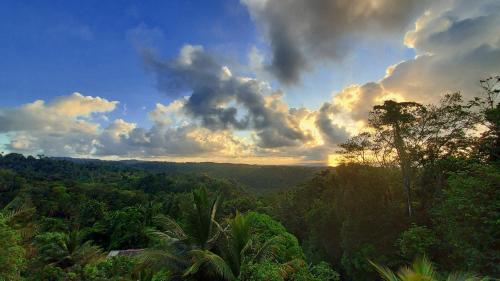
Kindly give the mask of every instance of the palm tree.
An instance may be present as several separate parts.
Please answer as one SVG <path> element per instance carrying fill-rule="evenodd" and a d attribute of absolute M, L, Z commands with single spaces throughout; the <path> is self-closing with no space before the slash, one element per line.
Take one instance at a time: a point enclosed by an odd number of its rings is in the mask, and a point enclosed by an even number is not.
<path fill-rule="evenodd" d="M 219 199 L 219 195 L 210 201 L 207 190 L 203 188 L 193 191 L 193 209 L 188 218 L 186 231 L 172 219 L 164 216 L 156 216 L 156 223 L 163 226 L 164 231 L 152 231 L 153 236 L 160 242 L 161 248 L 146 250 L 142 256 L 142 268 L 147 267 L 159 269 L 167 267 L 174 272 L 174 278 L 182 278 L 199 277 L 205 280 L 236 280 L 240 273 L 241 265 L 246 261 L 257 261 L 272 255 L 277 238 L 270 239 L 262 245 L 257 245 L 253 242 L 249 218 L 237 212 L 234 218 L 229 220 L 224 228 L 215 220 Z"/>
<path fill-rule="evenodd" d="M 37 225 L 31 221 L 32 219 L 36 211 L 36 210 L 29 201 L 20 203 L 20 199 L 17 198 L 13 200 L 2 209 L 0 209 L 0 218 L 5 220 L 8 225 L 14 229 L 19 232 L 24 242 L 25 241 L 30 240 L 37 233 L 38 229 Z M 19 207 L 15 206 L 21 204 Z"/>
<path fill-rule="evenodd" d="M 192 266 L 185 272 L 184 276 L 188 276 L 197 272 L 202 265 L 211 269 L 211 271 L 217 273 L 217 276 L 225 280 L 234 280 L 240 277 L 240 270 L 242 265 L 246 262 L 258 262 L 268 258 L 272 258 L 276 249 L 276 245 L 280 238 L 276 237 L 271 238 L 261 245 L 257 244 L 252 238 L 251 226 L 248 216 L 236 212 L 236 216 L 228 221 L 227 226 L 222 232 L 223 236 L 218 243 L 218 252 L 222 255 L 218 255 L 212 251 L 204 250 L 192 251 L 194 257 Z M 287 266 L 283 264 L 283 269 Z"/>
<path fill-rule="evenodd" d="M 99 247 L 92 245 L 92 241 L 84 241 L 82 233 L 78 231 L 73 231 L 69 233 L 50 232 L 40 235 L 35 238 L 35 244 L 37 247 L 39 257 L 43 262 L 57 266 L 64 269 L 70 269 L 75 266 L 79 266 L 84 267 L 85 265 L 95 263 L 105 256 L 103 254 Z"/>
<path fill-rule="evenodd" d="M 203 187 L 192 192 L 193 204 L 193 208 L 187 217 L 187 221 L 185 229 L 179 225 L 171 218 L 161 215 L 155 217 L 155 224 L 161 227 L 161 231 L 153 230 L 149 231 L 150 235 L 159 242 L 159 246 L 155 248 L 147 249 L 141 256 L 142 261 L 139 269 L 146 267 L 159 269 L 167 267 L 173 272 L 173 277 L 178 279 L 193 275 L 216 276 L 222 277 L 226 280 L 234 280 L 230 273 L 231 271 L 221 257 L 210 251 L 215 245 L 220 236 L 222 229 L 220 225 L 215 220 L 220 199 L 218 195 L 211 199 L 208 194 L 208 191 Z"/>
<path fill-rule="evenodd" d="M 220 227 L 216 220 L 215 220 L 218 209 L 220 198 L 218 194 L 211 200 L 205 187 L 193 191 L 193 211 L 189 213 L 187 224 L 187 229 L 189 232 L 189 239 L 198 247 L 204 250 L 209 249 L 213 247 L 220 234 Z"/>
<path fill-rule="evenodd" d="M 417 258 L 410 267 L 406 266 L 399 269 L 397 273 L 386 267 L 378 265 L 370 261 L 380 275 L 381 278 L 386 281 L 455 281 L 486 281 L 491 279 L 484 277 L 479 277 L 473 274 L 461 272 L 455 272 L 450 274 L 444 279 L 437 273 L 432 263 L 425 257 L 421 258 Z"/>

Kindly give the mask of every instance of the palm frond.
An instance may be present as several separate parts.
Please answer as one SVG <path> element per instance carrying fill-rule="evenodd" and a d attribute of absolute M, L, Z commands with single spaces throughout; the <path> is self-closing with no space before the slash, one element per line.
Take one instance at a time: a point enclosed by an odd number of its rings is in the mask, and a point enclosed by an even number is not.
<path fill-rule="evenodd" d="M 382 279 L 386 281 L 400 281 L 399 279 L 394 272 L 390 269 L 386 267 L 382 266 L 379 265 L 370 260 L 369 261 L 369 262 L 376 270 L 379 274 Z"/>
<path fill-rule="evenodd" d="M 180 225 L 173 219 L 167 216 L 163 215 L 158 215 L 153 218 L 154 223 L 158 225 L 165 230 L 168 235 L 177 239 L 182 240 L 187 238 L 186 234 Z"/>
<path fill-rule="evenodd" d="M 277 244 L 283 239 L 279 236 L 274 236 L 266 241 L 262 246 L 258 248 L 254 256 L 253 256 L 252 260 L 257 261 L 259 261 L 266 258 L 274 258 L 275 254 L 277 250 Z"/>
<path fill-rule="evenodd" d="M 487 281 L 491 279 L 487 277 L 480 277 L 476 275 L 470 273 L 460 272 L 453 272 L 455 273 L 451 273 L 447 278 L 446 281 Z"/>
<path fill-rule="evenodd" d="M 178 255 L 171 251 L 163 249 L 148 249 L 143 252 L 137 257 L 138 261 L 136 270 L 138 271 L 149 268 L 150 269 L 160 270 L 166 268 L 168 268 L 173 271 L 182 271 L 187 266 L 188 262 Z"/>
<path fill-rule="evenodd" d="M 25 205 L 22 206 L 16 209 L 10 209 L 6 207 L 1 213 L 4 220 L 5 219 L 6 220 L 8 224 L 12 224 L 15 220 L 20 219 L 24 217 L 31 217 L 34 213 L 37 210 L 33 207 L 28 207 Z"/>
<path fill-rule="evenodd" d="M 300 259 L 294 259 L 280 265 L 280 274 L 284 279 L 288 279 L 293 273 L 297 272 L 299 268 L 305 265 L 305 264 L 304 260 Z"/>
<path fill-rule="evenodd" d="M 220 197 L 220 196 L 221 195 L 217 194 L 211 205 L 210 210 L 210 215 L 209 232 L 207 233 L 211 234 L 213 230 L 213 226 L 215 221 L 216 215 L 218 208 Z"/>
<path fill-rule="evenodd" d="M 84 265 L 97 263 L 98 261 L 102 260 L 105 256 L 102 251 L 100 247 L 93 245 L 92 245 L 91 241 L 87 241 L 77 248 L 75 252 L 71 254 L 71 258 L 75 263 L 76 264 L 84 266 Z"/>
<path fill-rule="evenodd" d="M 435 270 L 433 265 L 427 257 L 423 256 L 422 258 L 418 258 L 413 262 L 412 266 L 412 270 L 416 273 L 422 276 L 426 276 L 430 278 L 431 280 L 434 279 L 435 274 Z"/>
<path fill-rule="evenodd" d="M 231 281 L 236 279 L 231 269 L 228 265 L 223 258 L 212 252 L 207 250 L 193 250 L 189 252 L 193 258 L 193 264 L 185 271 L 184 276 L 194 275 L 194 274 L 198 273 L 201 267 L 205 266 L 219 277 L 224 280 Z"/>

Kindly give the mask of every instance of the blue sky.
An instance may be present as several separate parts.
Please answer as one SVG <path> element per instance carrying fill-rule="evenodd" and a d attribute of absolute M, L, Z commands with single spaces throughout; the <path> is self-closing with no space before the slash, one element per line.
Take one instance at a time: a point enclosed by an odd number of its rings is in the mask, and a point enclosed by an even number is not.
<path fill-rule="evenodd" d="M 156 29 L 162 33 L 161 37 L 142 38 L 157 45 L 164 57 L 174 56 L 184 43 L 201 44 L 209 48 L 224 48 L 237 55 L 245 55 L 255 40 L 256 34 L 247 12 L 239 3 L 231 0 L 211 1 L 51 1 L 49 6 L 46 1 L 3 1 L 0 15 L 0 91 L 3 98 L 0 106 L 14 106 L 30 102 L 37 99 L 48 100 L 56 96 L 66 95 L 76 91 L 87 95 L 104 97 L 111 100 L 118 100 L 127 107 L 129 117 L 143 123 L 148 116 L 140 111 L 142 106 L 152 108 L 156 102 L 166 102 L 164 96 L 155 89 L 153 77 L 145 71 L 142 61 L 129 35 L 130 31 L 139 27 Z"/>
<path fill-rule="evenodd" d="M 500 3 L 496 0 L 482 0 L 476 3 L 467 0 L 407 1 L 326 0 L 322 1 L 295 0 L 133 1 L 17 1 L 5 0 L 0 5 L 0 151 L 94 158 L 131 158 L 182 161 L 205 161 L 288 164 L 325 164 L 334 157 L 338 144 L 362 130 L 371 107 L 387 98 L 424 102 L 435 102 L 444 92 L 461 91 L 467 98 L 477 94 L 477 80 L 497 73 L 500 62 Z M 184 92 L 178 93 L 172 85 L 180 85 Z"/>
<path fill-rule="evenodd" d="M 127 117 L 139 123 L 147 122 L 147 117 L 142 111 L 143 106 L 150 109 L 158 102 L 169 102 L 167 98 L 156 89 L 153 77 L 145 70 L 142 60 L 130 35 L 131 31 L 138 28 L 150 29 L 156 31 L 139 36 L 140 43 L 154 45 L 164 57 L 173 57 L 184 44 L 202 45 L 206 48 L 225 53 L 244 64 L 252 45 L 264 45 L 245 7 L 235 0 L 197 1 L 178 0 L 174 1 L 53 1 L 49 5 L 44 1 L 4 1 L 0 14 L 0 91 L 5 98 L 1 100 L 1 106 L 14 106 L 40 99 L 47 100 L 77 91 L 87 95 L 104 97 L 111 100 L 118 100 L 126 109 Z M 288 100 L 295 106 L 319 106 L 332 93 L 351 83 L 361 83 L 380 78 L 388 65 L 413 56 L 413 51 L 401 45 L 395 47 L 382 44 L 378 46 L 354 46 L 357 50 L 343 63 L 330 63 L 306 75 L 301 84 L 286 88 Z"/>

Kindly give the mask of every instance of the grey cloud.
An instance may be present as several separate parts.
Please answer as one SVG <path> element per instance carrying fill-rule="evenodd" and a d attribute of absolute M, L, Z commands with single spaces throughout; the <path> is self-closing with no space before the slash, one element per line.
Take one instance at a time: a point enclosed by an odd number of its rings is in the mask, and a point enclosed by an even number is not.
<path fill-rule="evenodd" d="M 320 109 L 316 122 L 316 124 L 329 144 L 336 144 L 344 142 L 350 136 L 345 129 L 346 128 L 342 128 L 337 125 L 333 124 L 330 115 L 335 113 L 335 107 L 328 103 L 324 103 Z"/>
<path fill-rule="evenodd" d="M 473 9 L 467 10 L 451 10 L 444 13 L 434 12 L 435 17 L 422 25 L 420 29 L 409 33 L 418 52 L 425 53 L 413 59 L 406 61 L 397 65 L 389 76 L 383 79 L 380 83 L 384 90 L 390 92 L 400 93 L 407 99 L 422 102 L 435 102 L 443 93 L 461 91 L 467 98 L 478 94 L 478 80 L 499 73 L 500 57 L 500 4 L 493 5 L 494 1 L 484 1 L 479 4 L 475 2 L 475 8 L 484 15 L 477 15 L 478 12 Z M 433 30 L 435 22 L 446 22 L 445 29 Z"/>
<path fill-rule="evenodd" d="M 410 0 L 406 1 L 394 0 L 371 1 L 361 0 L 291 0 L 287 1 L 271 0 L 266 1 L 256 0 L 241 0 L 247 6 L 253 19 L 269 41 L 272 53 L 272 61 L 268 68 L 284 83 L 294 83 L 298 81 L 302 73 L 312 68 L 314 64 L 325 60 L 340 59 L 348 54 L 351 48 L 361 36 L 377 36 L 373 34 L 382 34 L 394 32 L 402 33 L 413 20 L 417 13 L 421 11 L 428 1 L 424 0 Z"/>
<path fill-rule="evenodd" d="M 219 147 L 212 145 L 206 146 L 188 137 L 189 132 L 197 128 L 192 126 L 188 126 L 177 128 L 162 128 L 154 125 L 151 129 L 139 128 L 135 128 L 125 134 L 121 134 L 118 138 L 114 138 L 106 134 L 106 130 L 99 138 L 99 145 L 95 155 L 102 155 L 100 156 L 113 155 L 135 157 L 170 156 L 178 156 L 195 155 L 204 153 L 217 151 Z M 111 125 L 107 130 L 113 130 Z"/>
<path fill-rule="evenodd" d="M 203 126 L 215 130 L 235 129 L 239 130 L 254 129 L 259 137 L 259 144 L 263 147 L 273 147 L 295 145 L 300 141 L 307 138 L 301 131 L 289 112 L 272 108 L 266 104 L 266 96 L 270 97 L 272 93 L 267 84 L 261 81 L 244 77 L 234 76 L 230 73 L 229 69 L 218 63 L 213 56 L 206 52 L 201 47 L 188 45 L 181 50 L 178 57 L 172 60 L 163 61 L 150 54 L 145 59 L 146 64 L 155 71 L 160 89 L 172 97 L 178 96 L 183 92 L 189 92 L 190 96 L 184 106 L 186 113 L 200 120 Z M 273 97 L 280 99 L 278 94 Z"/>
<path fill-rule="evenodd" d="M 336 105 L 344 103 L 349 103 L 348 109 L 339 113 L 342 108 L 332 108 L 332 112 L 336 112 L 334 118 L 345 116 L 355 121 L 366 120 L 368 111 L 383 98 L 399 97 L 408 100 L 423 103 L 430 103 L 437 102 L 443 94 L 460 91 L 467 99 L 479 95 L 478 81 L 486 77 L 499 74 L 500 56 L 500 6 L 498 2 L 486 0 L 479 2 L 456 0 L 453 5 L 446 5 L 435 9 L 431 9 L 420 17 L 414 30 L 408 32 L 405 39 L 407 44 L 414 46 L 418 55 L 414 58 L 400 63 L 389 68 L 386 76 L 378 82 L 368 83 L 354 88 L 348 87 L 336 95 L 333 100 Z"/>
<path fill-rule="evenodd" d="M 440 17 L 436 18 L 425 26 L 423 30 L 417 31 L 414 44 L 420 53 L 428 52 L 435 54 L 450 55 L 450 53 L 460 53 L 464 50 L 468 51 L 483 44 L 495 44 L 498 39 L 498 34 L 494 31 L 496 27 L 500 26 L 500 3 L 497 2 L 497 5 L 477 5 L 478 8 L 486 6 L 490 8 L 485 13 L 483 10 L 481 15 L 475 15 L 467 16 L 454 14 L 453 11 L 445 13 Z M 444 25 L 448 26 L 443 30 L 432 30 Z M 424 29 L 431 29 L 430 31 Z"/>

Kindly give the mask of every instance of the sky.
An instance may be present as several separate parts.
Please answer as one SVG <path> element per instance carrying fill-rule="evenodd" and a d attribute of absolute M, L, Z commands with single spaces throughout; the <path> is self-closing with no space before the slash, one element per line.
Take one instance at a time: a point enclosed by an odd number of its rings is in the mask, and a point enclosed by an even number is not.
<path fill-rule="evenodd" d="M 134 159 L 176 161 L 205 161 L 262 164 L 333 165 L 339 144 L 363 130 L 366 125 L 367 113 L 374 105 L 389 99 L 434 103 L 447 93 L 459 91 L 468 99 L 479 93 L 478 80 L 500 73 L 500 2 L 496 0 L 406 0 L 240 0 L 193 1 L 185 0 L 159 1 L 7 1 L 0 3 L 0 151 L 37 155 L 111 159 Z"/>

